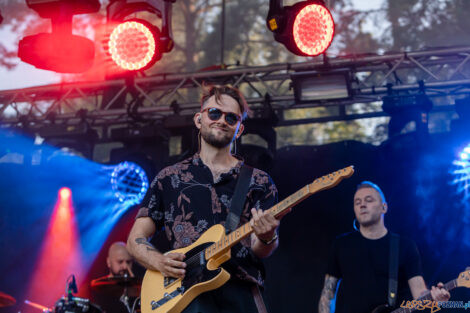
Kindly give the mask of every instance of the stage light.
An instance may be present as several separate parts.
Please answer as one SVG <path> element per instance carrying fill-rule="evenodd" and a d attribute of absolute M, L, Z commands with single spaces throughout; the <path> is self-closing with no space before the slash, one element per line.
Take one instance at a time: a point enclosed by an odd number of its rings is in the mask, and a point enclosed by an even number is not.
<path fill-rule="evenodd" d="M 334 37 L 335 27 L 334 21 L 330 12 L 326 7 L 322 0 L 310 0 L 299 2 L 291 6 L 282 7 L 282 0 L 270 0 L 270 7 L 267 19 L 267 26 L 274 34 L 274 39 L 279 42 L 285 45 L 288 50 L 295 54 L 305 56 L 316 56 L 325 52 L 330 45 Z"/>
<path fill-rule="evenodd" d="M 469 153 L 467 152 L 462 152 L 460 155 L 461 160 L 463 161 L 467 161 L 469 158 Z"/>
<path fill-rule="evenodd" d="M 71 190 L 69 188 L 65 187 L 64 187 L 59 190 L 60 199 L 66 200 L 70 198 L 71 194 Z"/>
<path fill-rule="evenodd" d="M 113 171 L 111 174 L 111 185 L 115 195 L 119 200 L 120 202 L 125 203 L 130 206 L 140 203 L 143 199 L 148 189 L 149 185 L 147 176 L 144 170 L 140 166 L 135 163 L 125 161 L 115 166 Z"/>
<path fill-rule="evenodd" d="M 173 0 L 111 0 L 107 8 L 107 15 L 108 25 L 111 29 L 109 32 L 109 39 L 106 40 L 108 52 L 113 62 L 118 66 L 120 70 L 129 71 L 134 71 L 144 70 L 150 67 L 161 58 L 163 54 L 172 50 L 174 43 L 171 37 L 171 11 Z M 133 18 L 129 19 L 128 17 L 142 11 L 150 12 L 162 20 L 161 29 L 146 20 Z"/>
<path fill-rule="evenodd" d="M 307 103 L 313 101 L 317 101 L 331 99 L 346 99 L 351 96 L 351 92 L 349 74 L 348 72 L 330 72 L 326 74 L 319 72 L 314 72 L 307 71 L 303 72 L 296 72 L 290 75 L 293 83 L 293 85 L 295 98 L 297 103 Z"/>
<path fill-rule="evenodd" d="M 65 188 L 61 188 L 58 193 L 58 197 L 44 238 L 38 241 L 42 243 L 41 251 L 38 257 L 34 272 L 32 274 L 27 297 L 31 301 L 44 303 L 49 306 L 59 299 L 64 292 L 63 285 L 67 281 L 67 277 L 73 273 L 80 281 L 84 280 L 87 271 L 85 265 L 78 227 L 76 213 L 71 197 L 64 198 L 63 193 L 69 193 L 71 189 Z"/>
<path fill-rule="evenodd" d="M 111 33 L 108 44 L 111 57 L 118 66 L 123 69 L 133 71 L 148 68 L 161 58 L 160 48 L 160 32 L 158 28 L 142 20 L 130 20 L 117 25 Z"/>
<path fill-rule="evenodd" d="M 465 147 L 458 153 L 459 159 L 455 160 L 453 163 L 462 167 L 469 167 L 470 169 L 470 144 L 469 144 Z"/>
<path fill-rule="evenodd" d="M 84 0 L 80 1 L 64 0 L 26 0 L 28 7 L 34 10 L 43 18 L 51 18 L 52 32 L 39 34 L 25 37 L 19 42 L 18 52 L 18 56 L 22 61 L 30 64 L 40 69 L 50 70 L 61 73 L 78 73 L 86 71 L 92 66 L 94 58 L 94 43 L 86 37 L 77 36 L 72 34 L 72 23 L 73 15 L 98 12 L 100 5 L 99 0 Z"/>
<path fill-rule="evenodd" d="M 453 161 L 454 169 L 451 171 L 454 176 L 452 183 L 457 186 L 457 192 L 463 194 L 463 200 L 466 201 L 470 196 L 470 143 L 458 153 L 458 158 Z"/>
<path fill-rule="evenodd" d="M 80 73 L 86 71 L 92 66 L 94 57 L 94 43 L 90 40 L 84 37 L 72 35 L 66 36 L 62 36 L 54 34 L 43 33 L 25 37 L 19 42 L 18 57 L 24 62 L 31 64 L 40 69 L 49 70 L 61 73 Z"/>

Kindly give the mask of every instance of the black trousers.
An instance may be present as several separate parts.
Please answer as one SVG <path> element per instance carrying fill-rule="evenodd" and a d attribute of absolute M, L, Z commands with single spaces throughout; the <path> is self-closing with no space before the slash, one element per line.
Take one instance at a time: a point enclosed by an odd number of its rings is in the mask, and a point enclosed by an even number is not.
<path fill-rule="evenodd" d="M 220 288 L 207 292 L 203 293 L 193 300 L 182 313 L 241 313 L 239 312 L 248 313 L 259 313 L 255 303 L 250 284 L 242 282 L 230 280 Z"/>

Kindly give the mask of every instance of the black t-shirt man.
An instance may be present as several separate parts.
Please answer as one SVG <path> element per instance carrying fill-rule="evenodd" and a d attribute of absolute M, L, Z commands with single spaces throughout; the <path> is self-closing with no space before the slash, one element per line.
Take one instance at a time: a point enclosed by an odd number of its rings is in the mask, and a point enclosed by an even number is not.
<path fill-rule="evenodd" d="M 335 240 L 330 253 L 327 274 L 341 279 L 336 300 L 336 313 L 371 313 L 375 307 L 387 303 L 388 293 L 389 260 L 390 242 L 390 232 L 378 239 L 373 240 L 365 238 L 357 231 L 338 236 Z M 422 275 L 422 269 L 420 256 L 415 243 L 407 238 L 400 237 L 399 244 L 398 294 L 397 303 L 401 303 L 401 300 L 412 298 L 408 286 L 408 279 Z"/>
<path fill-rule="evenodd" d="M 369 181 L 365 181 L 357 186 L 353 201 L 356 220 L 359 225 L 358 232 L 343 235 L 335 240 L 331 253 L 329 265 L 319 303 L 319 313 L 330 313 L 332 301 L 336 290 L 337 284 L 340 283 L 338 292 L 335 312 L 346 313 L 369 313 L 377 306 L 382 305 L 388 302 L 388 280 L 389 272 L 390 240 L 391 236 L 384 224 L 384 216 L 388 210 L 388 206 L 381 188 Z M 397 301 L 398 305 L 402 299 L 416 299 L 430 292 L 433 301 L 446 301 L 450 298 L 450 294 L 441 283 L 428 289 L 421 273 L 421 264 L 419 254 L 413 241 L 400 237 L 399 244 L 399 256 Z M 409 286 L 412 296 L 406 297 L 405 291 Z"/>

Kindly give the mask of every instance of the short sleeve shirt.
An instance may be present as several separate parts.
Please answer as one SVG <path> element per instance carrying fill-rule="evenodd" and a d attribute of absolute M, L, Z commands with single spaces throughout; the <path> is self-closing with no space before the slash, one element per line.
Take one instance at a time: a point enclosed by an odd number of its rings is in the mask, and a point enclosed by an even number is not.
<path fill-rule="evenodd" d="M 243 161 L 239 160 L 238 164 L 222 175 L 215 182 L 211 170 L 204 164 L 199 155 L 195 154 L 194 156 L 161 170 L 151 184 L 149 194 L 144 201 L 137 217 L 147 216 L 152 218 L 158 230 L 164 229 L 172 250 L 192 245 L 207 229 L 216 224 L 224 224 L 230 208 L 231 201 Z M 251 208 L 266 210 L 277 204 L 277 188 L 268 174 L 258 169 L 254 169 L 251 178 L 239 225 L 247 223 L 251 218 Z M 243 240 L 233 247 L 231 252 L 232 258 L 224 267 L 231 272 L 233 278 L 264 285 L 264 268 L 261 261 L 252 253 L 250 235 Z"/>
<path fill-rule="evenodd" d="M 375 307 L 388 303 L 388 287 L 389 265 L 390 233 L 383 237 L 375 240 L 368 239 L 362 236 L 360 232 L 353 232 L 337 237 L 334 242 L 330 254 L 327 273 L 332 276 L 341 279 L 336 300 L 336 313 L 371 313 Z M 422 276 L 421 259 L 415 243 L 408 238 L 400 237 L 399 244 L 399 258 L 397 304 L 404 300 L 412 300 L 408 285 L 408 280 L 416 276 Z"/>

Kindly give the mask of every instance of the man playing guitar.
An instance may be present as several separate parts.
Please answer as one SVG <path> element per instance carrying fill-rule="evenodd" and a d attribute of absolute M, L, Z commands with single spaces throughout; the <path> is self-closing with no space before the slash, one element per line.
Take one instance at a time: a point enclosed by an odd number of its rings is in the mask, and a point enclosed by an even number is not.
<path fill-rule="evenodd" d="M 199 129 L 200 151 L 190 158 L 163 169 L 151 184 L 150 197 L 139 212 L 128 239 L 128 247 L 131 254 L 148 269 L 159 271 L 166 277 L 182 278 L 185 274 L 185 255 L 178 253 L 163 254 L 146 240 L 158 230 L 164 229 L 172 250 L 185 247 L 195 242 L 204 231 L 216 224 L 224 224 L 230 208 L 231 201 L 243 161 L 230 153 L 231 144 L 242 135 L 244 127 L 242 123 L 247 114 L 248 108 L 246 101 L 238 90 L 227 86 L 212 86 L 205 89 L 201 101 L 201 109 L 194 117 L 195 126 Z M 202 294 L 195 298 L 183 312 L 187 313 L 200 312 L 263 312 L 264 308 L 258 287 L 263 285 L 264 277 L 264 269 L 260 259 L 269 256 L 276 248 L 278 244 L 277 229 L 280 221 L 264 211 L 277 203 L 277 190 L 269 175 L 254 168 L 240 219 L 240 224 L 250 221 L 255 233 L 232 248 L 230 261 L 223 265 L 231 275 L 231 279 L 220 288 Z"/>
<path fill-rule="evenodd" d="M 388 208 L 383 192 L 376 184 L 367 181 L 361 183 L 357 188 L 354 198 L 354 211 L 359 227 L 359 231 L 341 235 L 335 239 L 331 251 L 323 289 L 319 304 L 319 313 L 330 312 L 330 302 L 334 297 L 339 278 L 341 281 L 337 295 L 335 313 L 370 313 L 378 306 L 387 302 L 389 278 L 389 268 L 390 234 L 384 224 L 384 216 L 387 212 Z M 415 244 L 412 240 L 400 236 L 398 247 L 398 297 L 397 306 L 404 300 L 411 300 L 406 298 L 407 285 L 411 291 L 412 296 L 415 300 L 428 291 L 425 284 L 422 274 L 420 256 Z M 447 301 L 450 297 L 449 292 L 443 288 L 443 284 L 439 283 L 436 287 L 431 288 L 432 299 L 438 301 Z"/>

